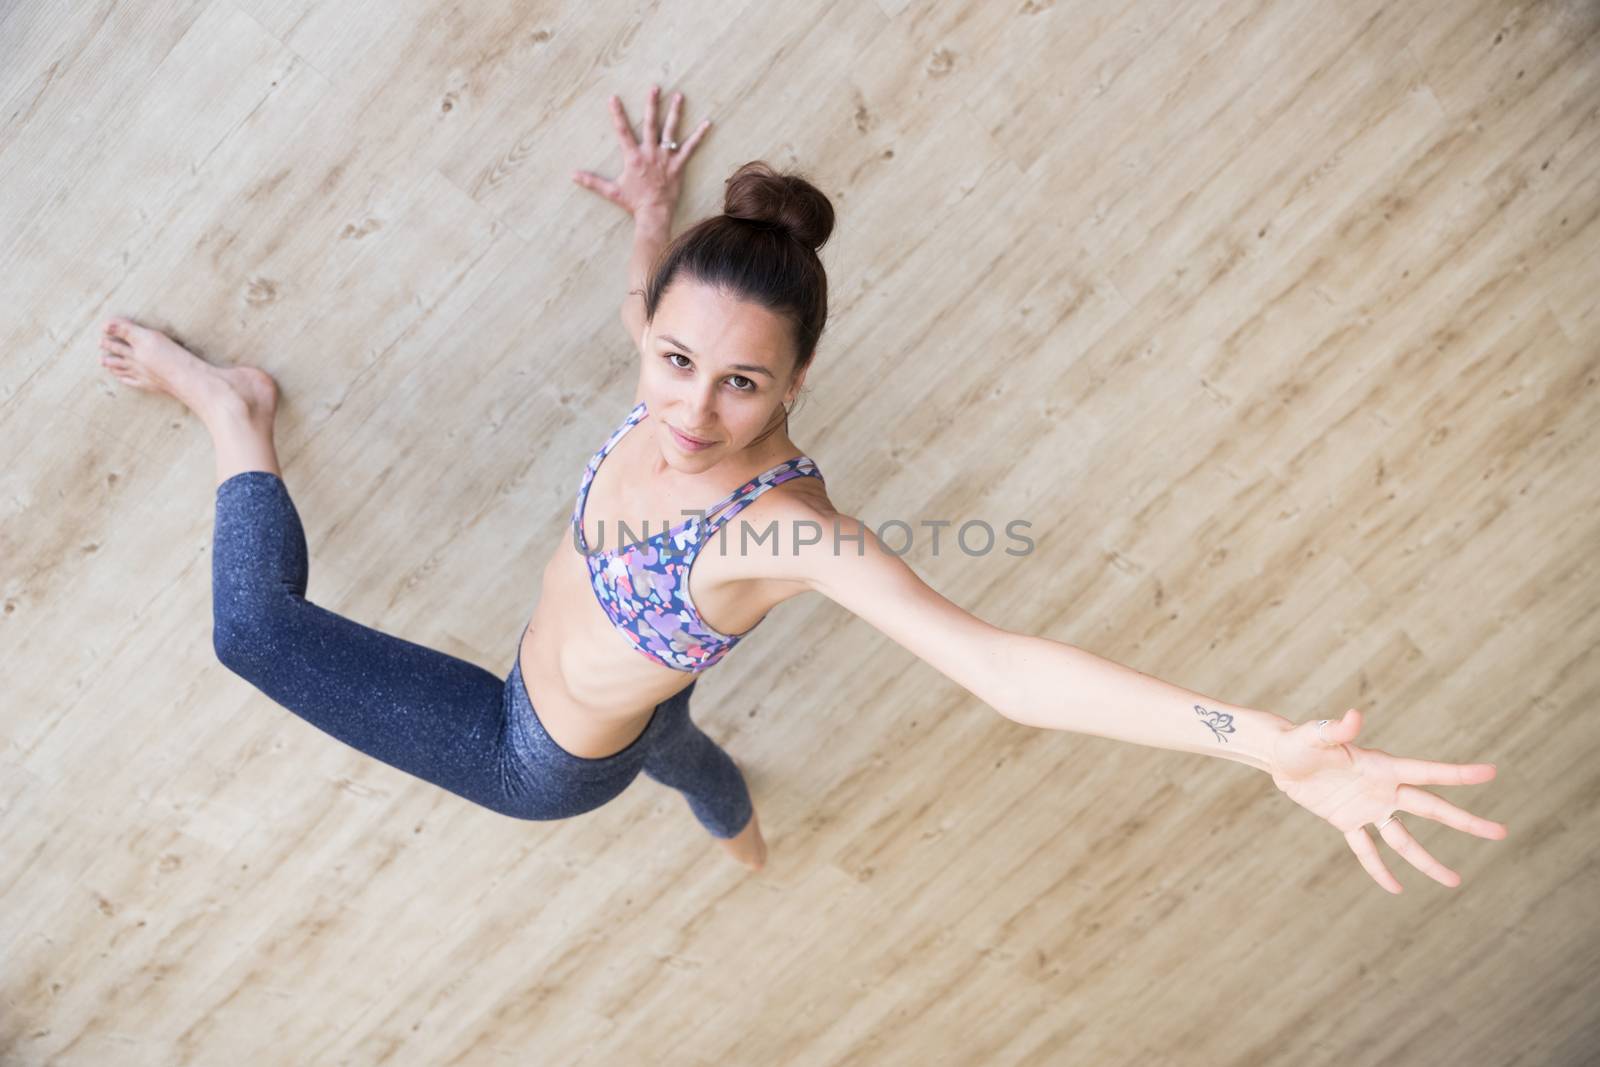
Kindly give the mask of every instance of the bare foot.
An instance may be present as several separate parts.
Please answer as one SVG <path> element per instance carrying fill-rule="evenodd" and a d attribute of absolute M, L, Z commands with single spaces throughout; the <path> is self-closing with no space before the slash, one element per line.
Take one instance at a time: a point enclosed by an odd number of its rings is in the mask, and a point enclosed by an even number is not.
<path fill-rule="evenodd" d="M 142 326 L 124 317 L 114 317 L 103 323 L 99 346 L 103 351 L 101 362 L 116 379 L 140 390 L 170 394 L 206 421 L 221 405 L 235 409 L 241 401 L 252 419 L 265 419 L 269 426 L 277 404 L 277 385 L 270 375 L 256 367 L 219 368 L 209 364 L 160 331 Z"/>
<path fill-rule="evenodd" d="M 762 870 L 767 857 L 767 845 L 761 834 L 757 815 L 753 812 L 748 825 L 734 837 L 720 840 L 721 845 L 737 860 L 753 871 L 758 872 Z"/>

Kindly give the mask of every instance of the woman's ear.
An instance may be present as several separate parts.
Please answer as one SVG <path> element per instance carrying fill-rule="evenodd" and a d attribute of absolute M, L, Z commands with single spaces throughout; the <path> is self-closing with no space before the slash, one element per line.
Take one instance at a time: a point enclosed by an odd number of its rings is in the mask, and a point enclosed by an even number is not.
<path fill-rule="evenodd" d="M 809 367 L 800 372 L 786 393 L 784 401 L 785 405 L 792 404 L 796 399 L 803 386 Z"/>

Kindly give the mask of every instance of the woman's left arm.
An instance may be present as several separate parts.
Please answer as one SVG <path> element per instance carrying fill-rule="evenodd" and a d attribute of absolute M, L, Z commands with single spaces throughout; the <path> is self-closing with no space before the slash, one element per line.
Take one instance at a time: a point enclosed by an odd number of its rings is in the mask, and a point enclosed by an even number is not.
<path fill-rule="evenodd" d="M 1379 834 L 1415 867 L 1447 886 L 1459 885 L 1461 878 L 1427 853 L 1392 815 L 1403 810 L 1487 839 L 1504 839 L 1506 826 L 1473 815 L 1416 786 L 1424 784 L 1477 784 L 1495 777 L 1493 764 L 1454 764 L 1403 758 L 1350 744 L 1361 730 L 1361 712 L 1352 708 L 1341 719 L 1294 722 L 1273 713 L 1220 702 L 1061 642 L 1003 630 L 961 609 L 927 585 L 860 520 L 837 514 L 821 515 L 797 500 L 784 503 L 787 521 L 821 527 L 821 538 L 803 546 L 796 527 L 794 551 L 762 562 L 770 577 L 799 581 L 851 611 L 1009 719 L 1026 725 L 1083 733 L 1160 748 L 1222 757 L 1266 771 L 1283 794 L 1338 828 L 1364 868 L 1385 890 L 1400 893 L 1400 884 L 1385 867 L 1363 826 L 1385 819 Z"/>
<path fill-rule="evenodd" d="M 1270 772 L 1270 758 L 1278 737 L 1296 727 L 1292 721 L 1274 713 L 1228 704 L 1188 690 L 1068 644 L 1042 637 L 1011 633 L 1006 644 L 1006 659 L 1017 690 L 1013 707 L 997 711 L 1024 725 L 1084 733 L 1160 748 L 1220 757 Z"/>
<path fill-rule="evenodd" d="M 959 607 L 926 584 L 901 558 L 889 552 L 861 521 L 850 516 L 807 514 L 799 500 L 789 505 L 791 522 L 813 521 L 824 531 L 817 544 L 798 547 L 790 564 L 773 563 L 773 575 L 799 581 L 856 614 L 1009 719 L 1025 725 L 1083 733 L 1155 747 L 1218 756 L 1267 770 L 1273 742 L 1295 725 L 1276 714 L 1222 703 L 1141 673 L 1068 644 L 998 628 Z"/>

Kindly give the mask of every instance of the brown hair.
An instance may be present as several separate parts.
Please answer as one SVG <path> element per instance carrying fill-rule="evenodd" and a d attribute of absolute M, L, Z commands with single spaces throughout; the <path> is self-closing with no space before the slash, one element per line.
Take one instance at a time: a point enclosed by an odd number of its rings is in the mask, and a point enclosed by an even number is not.
<path fill-rule="evenodd" d="M 665 291 L 679 273 L 763 307 L 792 323 L 797 374 L 811 363 L 827 318 L 827 278 L 817 251 L 826 242 L 834 227 L 834 211 L 827 197 L 799 173 L 781 174 L 759 159 L 742 165 L 726 181 L 724 213 L 703 219 L 671 241 L 659 255 L 644 293 L 646 318 L 652 321 Z"/>

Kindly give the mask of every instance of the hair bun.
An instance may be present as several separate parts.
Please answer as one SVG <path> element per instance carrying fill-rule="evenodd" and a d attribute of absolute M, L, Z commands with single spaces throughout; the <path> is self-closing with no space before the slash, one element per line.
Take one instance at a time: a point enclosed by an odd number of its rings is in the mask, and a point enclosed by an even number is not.
<path fill-rule="evenodd" d="M 814 251 L 828 240 L 834 226 L 834 211 L 828 198 L 808 180 L 799 174 L 780 174 L 765 162 L 757 160 L 744 164 L 727 180 L 724 212 L 727 216 L 782 229 Z"/>

